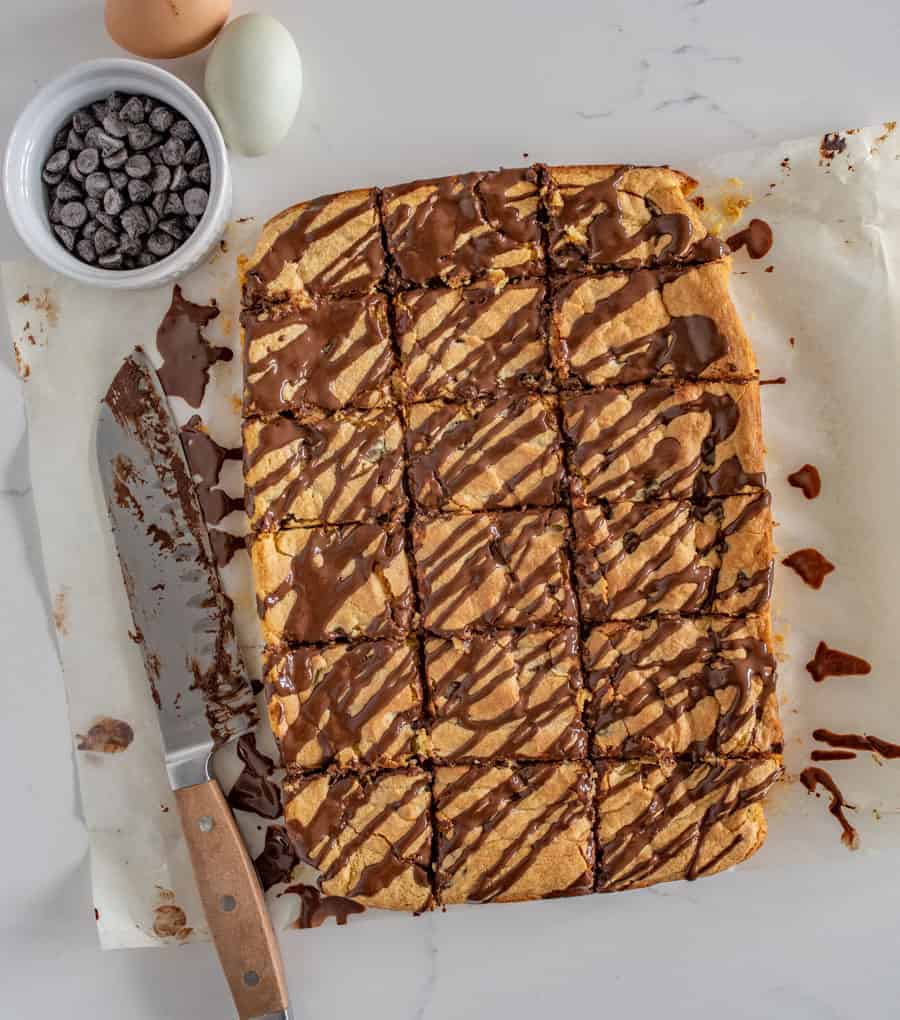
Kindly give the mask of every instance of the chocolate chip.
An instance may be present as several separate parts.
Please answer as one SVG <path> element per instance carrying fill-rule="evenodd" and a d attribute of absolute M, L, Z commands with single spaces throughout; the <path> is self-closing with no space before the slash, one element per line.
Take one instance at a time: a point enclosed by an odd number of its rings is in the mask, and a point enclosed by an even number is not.
<path fill-rule="evenodd" d="M 124 199 L 122 193 L 113 188 L 109 188 L 105 193 L 103 197 L 103 201 L 104 211 L 111 216 L 116 216 L 120 214 L 124 207 Z"/>
<path fill-rule="evenodd" d="M 143 109 L 145 118 L 148 117 L 151 112 L 155 106 L 155 101 L 150 97 L 143 97 Z"/>
<path fill-rule="evenodd" d="M 97 171 L 87 175 L 84 186 L 88 195 L 95 198 L 102 198 L 105 193 L 110 186 L 110 177 L 105 173 L 101 171 Z"/>
<path fill-rule="evenodd" d="M 63 225 L 77 230 L 84 224 L 88 217 L 88 213 L 84 204 L 76 201 L 72 201 L 64 205 L 60 212 L 60 219 Z"/>
<path fill-rule="evenodd" d="M 156 229 L 159 220 L 159 216 L 151 204 L 143 207 L 148 220 L 149 225 L 149 229 L 151 232 Z"/>
<path fill-rule="evenodd" d="M 54 186 L 58 184 L 63 180 L 63 173 L 54 173 L 49 171 L 45 168 L 42 172 L 42 179 L 48 186 Z"/>
<path fill-rule="evenodd" d="M 194 166 L 202 160 L 205 154 L 203 147 L 199 141 L 195 139 L 188 147 L 185 152 L 184 161 L 185 165 L 190 166 Z"/>
<path fill-rule="evenodd" d="M 73 129 L 70 129 L 67 135 L 65 144 L 67 149 L 72 152 L 77 152 L 84 148 L 84 141 L 81 135 Z"/>
<path fill-rule="evenodd" d="M 52 145 L 53 150 L 59 149 L 65 147 L 67 138 L 67 130 L 65 126 L 59 130 L 54 137 L 53 146 Z"/>
<path fill-rule="evenodd" d="M 144 178 L 150 175 L 152 168 L 148 155 L 140 153 L 130 156 L 125 164 L 125 171 L 128 176 L 134 178 Z"/>
<path fill-rule="evenodd" d="M 151 148 L 154 144 L 154 134 L 151 128 L 146 124 L 140 124 L 128 128 L 128 143 L 132 150 L 141 151 Z"/>
<path fill-rule="evenodd" d="M 211 178 L 210 167 L 208 162 L 202 162 L 188 172 L 190 180 L 197 184 L 209 186 Z"/>
<path fill-rule="evenodd" d="M 136 256 L 143 250 L 141 243 L 136 237 L 131 237 L 126 234 L 119 237 L 119 250 L 123 255 Z"/>
<path fill-rule="evenodd" d="M 53 231 L 61 241 L 68 251 L 72 251 L 75 244 L 75 231 L 64 225 L 53 225 Z"/>
<path fill-rule="evenodd" d="M 149 185 L 145 180 L 133 179 L 128 181 L 127 189 L 129 197 L 133 203 L 143 203 L 148 201 L 152 193 Z"/>
<path fill-rule="evenodd" d="M 98 123 L 102 121 L 107 115 L 109 110 L 105 101 L 97 101 L 99 102 L 92 103 L 90 109 L 93 116 Z"/>
<path fill-rule="evenodd" d="M 91 217 L 96 217 L 103 207 L 98 197 L 89 196 L 85 200 L 85 205 Z"/>
<path fill-rule="evenodd" d="M 101 131 L 97 136 L 97 143 L 103 156 L 108 157 L 114 153 L 124 148 L 124 142 L 119 138 Z"/>
<path fill-rule="evenodd" d="M 183 166 L 177 166 L 172 173 L 172 179 L 170 185 L 170 189 L 174 191 L 181 191 L 188 187 L 189 181 L 186 171 Z"/>
<path fill-rule="evenodd" d="M 123 148 L 103 158 L 103 163 L 106 168 L 111 170 L 120 168 L 125 164 L 129 157 L 128 149 Z"/>
<path fill-rule="evenodd" d="M 182 221 L 188 231 L 193 232 L 200 222 L 199 217 L 192 215 L 187 215 L 182 218 Z"/>
<path fill-rule="evenodd" d="M 160 192 L 155 194 L 152 200 L 151 207 L 160 215 L 162 215 L 169 195 L 165 192 Z"/>
<path fill-rule="evenodd" d="M 100 256 L 97 263 L 103 268 L 108 269 L 117 269 L 122 267 L 123 263 L 123 257 L 121 253 L 117 252 Z"/>
<path fill-rule="evenodd" d="M 91 238 L 84 237 L 77 242 L 76 249 L 78 256 L 85 262 L 90 263 L 94 263 L 97 257 L 95 248 Z"/>
<path fill-rule="evenodd" d="M 158 260 L 156 256 L 149 252 L 142 252 L 136 259 L 136 263 L 138 267 L 145 268 L 154 265 Z"/>
<path fill-rule="evenodd" d="M 180 196 L 175 193 L 170 193 L 160 215 L 168 216 L 173 215 L 182 215 L 185 211 L 184 205 Z"/>
<path fill-rule="evenodd" d="M 107 213 L 102 210 L 96 213 L 95 218 L 103 227 L 113 233 L 117 233 L 119 229 L 118 217 Z"/>
<path fill-rule="evenodd" d="M 62 203 L 57 196 L 52 202 L 48 210 L 48 217 L 51 223 L 57 223 L 61 222 L 61 212 L 63 203 Z"/>
<path fill-rule="evenodd" d="M 151 127 L 156 131 L 161 132 L 165 132 L 171 127 L 175 120 L 175 116 L 171 110 L 163 106 L 158 106 L 151 111 L 148 117 L 148 121 Z"/>
<path fill-rule="evenodd" d="M 75 131 L 82 135 L 95 126 L 97 122 L 92 114 L 87 108 L 76 110 L 72 117 L 72 125 Z"/>
<path fill-rule="evenodd" d="M 90 147 L 84 149 L 78 153 L 75 162 L 78 169 L 82 174 L 86 176 L 97 170 L 100 162 L 100 155 L 96 148 Z"/>
<path fill-rule="evenodd" d="M 189 142 L 196 138 L 196 133 L 192 124 L 187 120 L 182 118 L 177 120 L 170 128 L 170 134 L 174 137 L 179 139 L 185 142 Z"/>
<path fill-rule="evenodd" d="M 116 249 L 118 245 L 118 241 L 115 233 L 105 227 L 102 227 L 96 231 L 93 240 L 94 245 L 98 255 L 103 255 Z"/>
<path fill-rule="evenodd" d="M 124 104 L 118 114 L 122 120 L 132 124 L 139 124 L 145 120 L 144 102 L 139 96 L 131 96 Z"/>
<path fill-rule="evenodd" d="M 123 105 L 125 101 L 123 96 L 116 92 L 112 92 L 106 99 L 107 110 L 111 112 L 119 111 Z"/>
<path fill-rule="evenodd" d="M 90 147 L 99 148 L 100 139 L 103 134 L 102 130 L 99 126 L 95 125 L 88 129 L 84 136 L 84 142 L 85 146 Z"/>
<path fill-rule="evenodd" d="M 185 192 L 183 201 L 185 210 L 188 214 L 199 217 L 202 215 L 206 208 L 208 200 L 208 192 L 201 188 L 190 188 Z"/>
<path fill-rule="evenodd" d="M 102 120 L 102 125 L 105 132 L 118 139 L 124 139 L 128 133 L 128 127 L 116 113 L 110 113 Z"/>
<path fill-rule="evenodd" d="M 150 226 L 147 216 L 143 208 L 137 205 L 132 205 L 121 214 L 121 222 L 123 230 L 131 237 L 137 237 L 149 232 Z"/>
<path fill-rule="evenodd" d="M 171 180 L 171 170 L 164 165 L 154 166 L 150 180 L 150 187 L 154 193 L 158 193 L 166 191 L 169 187 Z"/>
<path fill-rule="evenodd" d="M 83 226 L 82 235 L 85 238 L 92 239 L 97 231 L 100 227 L 100 225 L 95 219 L 91 219 Z"/>
<path fill-rule="evenodd" d="M 164 164 L 161 146 L 157 145 L 150 149 L 147 153 L 153 165 L 155 166 Z"/>
<path fill-rule="evenodd" d="M 128 186 L 129 178 L 125 172 L 118 170 L 112 170 L 109 175 L 112 186 L 119 190 L 123 190 Z"/>
<path fill-rule="evenodd" d="M 155 231 L 149 237 L 147 241 L 147 248 L 150 253 L 160 257 L 164 257 L 171 253 L 175 246 L 174 239 L 169 235 L 161 231 Z"/>
<path fill-rule="evenodd" d="M 84 184 L 85 176 L 78 168 L 76 159 L 70 162 L 68 169 L 68 173 L 71 178 L 80 184 Z"/>
<path fill-rule="evenodd" d="M 64 202 L 82 198 L 82 189 L 79 184 L 68 178 L 64 178 L 57 187 L 56 192 L 56 198 Z"/>
<path fill-rule="evenodd" d="M 171 167 L 179 166 L 183 161 L 185 153 L 184 141 L 176 137 L 170 137 L 162 146 L 162 157 L 165 164 Z"/>
<path fill-rule="evenodd" d="M 65 149 L 59 149 L 52 154 L 47 160 L 43 168 L 53 174 L 60 173 L 66 169 L 70 160 L 70 153 Z"/>
<path fill-rule="evenodd" d="M 160 221 L 158 225 L 160 230 L 168 234 L 176 240 L 180 241 L 184 239 L 185 234 L 185 230 L 177 219 L 173 218 L 167 218 Z"/>

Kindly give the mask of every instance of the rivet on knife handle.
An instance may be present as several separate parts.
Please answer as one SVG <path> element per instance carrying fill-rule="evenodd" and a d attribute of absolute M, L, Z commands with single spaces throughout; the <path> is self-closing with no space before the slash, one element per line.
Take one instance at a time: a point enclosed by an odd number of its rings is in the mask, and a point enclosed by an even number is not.
<path fill-rule="evenodd" d="M 288 995 L 277 941 L 254 868 L 218 783 L 213 781 L 176 790 L 175 795 L 191 857 L 206 920 L 241 1020 L 257 1020 L 274 1015 L 287 1017 Z"/>

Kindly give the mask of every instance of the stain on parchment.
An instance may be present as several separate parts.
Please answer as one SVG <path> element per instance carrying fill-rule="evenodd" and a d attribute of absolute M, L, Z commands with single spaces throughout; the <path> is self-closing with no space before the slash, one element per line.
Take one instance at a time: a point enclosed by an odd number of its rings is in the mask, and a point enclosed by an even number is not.
<path fill-rule="evenodd" d="M 184 910 L 175 903 L 166 902 L 157 906 L 154 911 L 153 934 L 162 939 L 174 939 L 178 941 L 185 941 L 193 933 L 193 928 L 187 925 L 187 919 Z"/>
<path fill-rule="evenodd" d="M 131 726 L 125 721 L 109 717 L 102 717 L 92 725 L 86 735 L 76 734 L 77 746 L 78 750 L 109 754 L 116 754 L 124 752 L 131 744 L 134 738 L 134 732 Z"/>
<path fill-rule="evenodd" d="M 69 634 L 67 614 L 67 599 L 68 589 L 63 587 L 55 594 L 53 605 L 53 619 L 54 625 L 58 633 L 65 636 Z"/>

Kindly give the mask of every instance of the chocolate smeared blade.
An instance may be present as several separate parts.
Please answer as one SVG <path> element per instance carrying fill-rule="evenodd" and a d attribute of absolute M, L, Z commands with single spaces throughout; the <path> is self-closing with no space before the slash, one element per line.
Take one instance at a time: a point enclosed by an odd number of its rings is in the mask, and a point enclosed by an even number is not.
<path fill-rule="evenodd" d="M 174 788 L 205 780 L 207 758 L 214 747 L 253 728 L 257 721 L 255 702 L 239 655 L 228 600 L 221 589 L 208 536 L 176 426 L 159 380 L 145 354 L 138 348 L 124 361 L 101 404 L 97 437 L 98 463 L 127 594 L 153 695 L 158 705 L 170 779 Z"/>

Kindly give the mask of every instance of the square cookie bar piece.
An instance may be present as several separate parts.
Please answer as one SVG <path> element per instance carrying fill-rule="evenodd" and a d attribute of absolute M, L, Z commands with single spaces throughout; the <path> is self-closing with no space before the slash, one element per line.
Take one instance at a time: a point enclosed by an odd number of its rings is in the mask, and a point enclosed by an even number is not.
<path fill-rule="evenodd" d="M 538 175 L 533 168 L 464 174 L 429 180 L 422 180 L 384 189 L 381 198 L 387 244 L 402 286 L 422 286 L 436 282 L 459 287 L 496 268 L 513 277 L 541 274 L 543 270 L 541 239 L 537 213 L 539 202 Z"/>
<path fill-rule="evenodd" d="M 560 503 L 564 475 L 562 450 L 554 405 L 549 398 L 521 395 L 461 404 L 434 403 L 413 405 L 407 409 L 409 472 L 412 496 L 419 507 L 430 510 L 477 510 L 503 507 L 550 506 Z"/>
<path fill-rule="evenodd" d="M 278 650 L 270 655 L 265 677 L 270 723 L 281 750 L 284 765 L 312 769 L 329 765 L 379 767 L 405 765 L 416 752 L 417 733 L 422 727 L 422 688 L 417 667 L 416 645 L 408 640 L 384 640 L 372 642 Z"/>
<path fill-rule="evenodd" d="M 432 900 L 429 872 L 432 831 L 430 820 L 431 792 L 429 775 L 419 768 L 354 775 L 316 775 L 287 781 L 284 794 L 286 827 L 300 857 L 321 872 L 320 887 L 325 895 L 346 897 L 368 907 L 419 912 L 429 908 Z"/>
<path fill-rule="evenodd" d="M 685 175 L 664 167 L 595 166 L 545 167 L 544 202 L 547 210 L 550 256 L 556 269 L 569 270 L 585 266 L 634 268 L 722 258 L 729 252 L 724 244 L 707 233 L 696 208 L 687 197 L 697 183 Z"/>
<path fill-rule="evenodd" d="M 573 520 L 575 531 L 575 567 L 583 618 L 587 621 L 627 620 L 659 613 L 719 613 L 731 615 L 763 611 L 769 603 L 773 565 L 772 530 L 769 493 L 764 491 L 754 495 L 713 500 L 701 508 L 679 500 L 650 503 L 623 502 L 608 508 L 596 507 L 574 511 Z"/>
<path fill-rule="evenodd" d="M 748 858 L 763 844 L 768 830 L 761 801 L 783 772 L 779 759 L 772 756 L 758 759 L 725 761 L 698 764 L 669 762 L 656 765 L 634 762 L 597 764 L 597 845 L 600 862 L 600 891 L 619 891 L 679 879 L 696 879 L 730 867 Z"/>
<path fill-rule="evenodd" d="M 413 601 L 402 526 L 398 525 L 357 524 L 343 526 L 293 529 L 257 535 L 251 547 L 259 613 L 266 641 L 270 644 L 332 641 L 337 638 L 370 638 L 399 636 L 408 631 L 413 619 Z"/>
<path fill-rule="evenodd" d="M 584 717 L 592 733 L 592 750 L 596 755 L 628 758 L 685 755 L 696 758 L 714 755 L 750 755 L 780 751 L 782 742 L 775 691 L 776 667 L 767 617 L 736 618 L 704 617 L 676 617 L 603 625 L 591 631 L 585 644 L 586 681 L 591 698 Z"/>
<path fill-rule="evenodd" d="M 267 415 L 318 408 L 332 411 L 347 407 L 369 408 L 384 403 L 390 396 L 390 383 L 395 364 L 392 351 L 386 298 L 378 294 L 366 298 L 307 302 L 299 308 L 285 306 L 242 312 L 244 363 L 244 414 Z"/>
<path fill-rule="evenodd" d="M 506 284 L 506 275 L 494 271 L 485 279 L 465 288 L 433 288 L 402 292 L 393 299 L 401 361 L 400 383 L 405 400 L 409 402 L 442 398 L 467 400 L 503 391 L 540 388 L 548 383 L 548 353 L 541 321 L 541 309 L 545 292 L 545 282 L 535 279 Z"/>
<path fill-rule="evenodd" d="M 571 277 L 555 287 L 552 302 L 551 347 L 555 368 L 561 379 L 572 384 L 596 386 L 630 384 L 664 378 L 693 379 L 751 378 L 758 373 L 754 353 L 728 292 L 729 260 L 681 269 L 643 269 L 635 271 Z"/>
<path fill-rule="evenodd" d="M 403 430 L 397 414 L 389 407 L 370 411 L 344 411 L 327 417 L 323 412 L 310 413 L 301 418 L 250 419 L 243 424 L 245 497 L 251 528 L 269 530 L 293 524 L 365 522 L 396 514 L 406 506 L 403 488 Z"/>
<path fill-rule="evenodd" d="M 366 189 L 325 196 L 287 208 L 267 222 L 253 254 L 243 265 L 243 301 L 248 307 L 263 302 L 298 301 L 312 295 L 357 295 L 371 292 L 384 277 L 385 263 L 374 189 Z"/>
<path fill-rule="evenodd" d="M 581 721 L 582 688 L 577 633 L 575 629 L 507 631 L 425 641 L 425 666 L 431 714 L 430 735 L 431 755 L 445 763 L 493 759 L 577 759 L 585 756 L 588 742 Z"/>
<path fill-rule="evenodd" d="M 584 893 L 593 891 L 595 850 L 592 830 L 594 781 L 589 765 L 569 761 L 561 764 L 505 765 L 479 765 L 436 768 L 434 793 L 437 836 L 436 888 L 440 903 L 515 901 Z"/>
<path fill-rule="evenodd" d="M 564 427 L 572 446 L 571 460 L 573 501 L 577 506 L 607 501 L 725 496 L 761 489 L 766 485 L 758 383 L 740 385 L 718 383 L 638 386 L 622 390 L 606 388 L 562 399 Z"/>
<path fill-rule="evenodd" d="M 568 527 L 565 511 L 557 510 L 512 511 L 419 517 L 413 521 L 412 537 L 425 629 L 442 635 L 474 629 L 572 624 L 576 621 L 575 603 L 570 583 L 566 546 Z"/>

